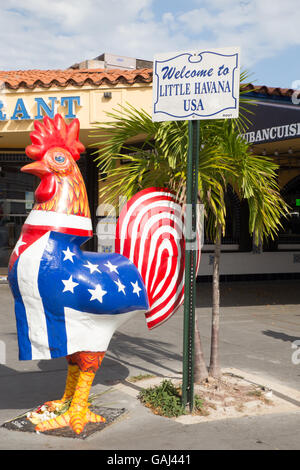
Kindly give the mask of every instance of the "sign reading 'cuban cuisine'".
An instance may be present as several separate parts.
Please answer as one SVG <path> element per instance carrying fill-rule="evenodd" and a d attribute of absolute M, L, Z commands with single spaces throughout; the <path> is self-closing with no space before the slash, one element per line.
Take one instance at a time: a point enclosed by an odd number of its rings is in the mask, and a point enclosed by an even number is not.
<path fill-rule="evenodd" d="M 170 53 L 161 54 L 154 57 L 153 80 L 153 121 L 159 121 L 205 119 L 222 119 L 238 117 L 239 101 L 240 57 L 239 48 L 224 48 L 210 50 Z"/>

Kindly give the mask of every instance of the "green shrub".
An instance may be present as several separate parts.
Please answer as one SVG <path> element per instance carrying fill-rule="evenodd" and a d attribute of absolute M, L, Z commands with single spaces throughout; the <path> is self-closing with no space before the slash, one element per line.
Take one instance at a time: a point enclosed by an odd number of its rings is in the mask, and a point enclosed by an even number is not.
<path fill-rule="evenodd" d="M 185 410 L 183 406 L 182 406 L 180 389 L 175 387 L 170 380 L 164 380 L 161 384 L 155 387 L 148 388 L 141 391 L 138 397 L 142 403 L 146 406 L 150 408 L 157 414 L 168 417 L 176 417 L 180 415 L 185 414 Z"/>
<path fill-rule="evenodd" d="M 204 400 L 202 399 L 197 395 L 195 395 L 194 398 L 194 407 L 195 411 L 202 411 L 203 409 L 204 404 Z"/>

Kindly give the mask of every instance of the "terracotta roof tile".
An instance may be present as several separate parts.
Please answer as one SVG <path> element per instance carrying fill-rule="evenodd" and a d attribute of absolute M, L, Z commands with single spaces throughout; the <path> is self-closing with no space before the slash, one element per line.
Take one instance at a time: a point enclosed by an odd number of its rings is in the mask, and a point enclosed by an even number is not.
<path fill-rule="evenodd" d="M 65 87 L 69 85 L 81 86 L 88 84 L 98 86 L 102 84 L 109 84 L 114 85 L 118 83 L 125 83 L 129 84 L 140 83 L 152 83 L 152 69 L 123 70 L 119 69 L 82 69 L 78 70 L 70 69 L 66 70 L 32 70 L 10 71 L 0 71 L 0 81 L 7 89 L 18 89 L 22 87 L 32 89 L 38 87 L 49 88 L 53 86 L 58 86 Z"/>
<path fill-rule="evenodd" d="M 131 84 L 138 83 L 152 83 L 152 68 L 148 68 L 132 70 L 116 69 L 74 69 L 70 68 L 65 70 L 30 70 L 8 71 L 0 71 L 0 89 L 3 85 L 7 88 L 16 90 L 22 87 L 29 89 L 33 89 L 37 87 L 49 88 L 53 86 L 65 87 L 69 85 L 80 86 L 87 84 L 98 86 L 103 84 L 110 85 L 115 85 L 119 83 Z M 272 87 L 257 85 L 250 83 L 242 86 L 243 90 L 255 93 L 271 96 L 291 97 L 295 90 L 286 88 Z M 300 90 L 298 96 L 300 98 Z"/>
<path fill-rule="evenodd" d="M 271 87 L 258 85 L 254 85 L 250 83 L 250 84 L 245 85 L 243 86 L 243 90 L 259 94 L 264 94 L 270 96 L 272 96 L 291 97 L 295 91 L 294 89 L 275 87 Z M 298 93 L 298 97 L 300 97 L 300 90 Z"/>

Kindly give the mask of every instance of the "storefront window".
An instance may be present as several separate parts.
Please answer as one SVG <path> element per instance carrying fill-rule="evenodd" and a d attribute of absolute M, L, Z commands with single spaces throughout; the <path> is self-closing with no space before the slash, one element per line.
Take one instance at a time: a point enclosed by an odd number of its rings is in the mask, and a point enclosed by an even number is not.
<path fill-rule="evenodd" d="M 0 245 L 0 267 L 7 267 L 10 255 L 20 234 L 24 222 L 33 205 L 34 199 L 34 193 L 36 185 L 36 178 L 32 175 L 27 174 L 20 172 L 20 168 L 27 161 L 25 156 L 21 159 L 20 156 L 15 157 L 11 156 L 11 161 L 2 161 L 0 155 Z M 23 160 L 23 164 L 19 161 L 13 161 L 16 160 Z"/>
<path fill-rule="evenodd" d="M 240 237 L 240 202 L 237 196 L 229 184 L 225 195 L 226 215 L 226 219 L 225 234 L 222 238 L 222 249 L 226 249 L 231 251 L 235 251 L 239 249 Z M 213 245 L 212 241 L 208 239 L 207 235 L 205 235 L 204 245 L 204 249 L 211 249 Z"/>
<path fill-rule="evenodd" d="M 290 210 L 288 218 L 284 219 L 282 222 L 283 227 L 280 231 L 279 236 L 279 245 L 285 245 L 300 244 L 300 176 L 299 176 L 286 185 L 283 194 L 285 200 L 289 206 Z"/>

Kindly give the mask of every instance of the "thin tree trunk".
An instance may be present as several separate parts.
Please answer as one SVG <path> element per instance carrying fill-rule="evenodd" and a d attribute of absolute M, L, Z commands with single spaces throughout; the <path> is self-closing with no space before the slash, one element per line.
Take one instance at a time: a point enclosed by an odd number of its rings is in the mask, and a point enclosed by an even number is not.
<path fill-rule="evenodd" d="M 219 377 L 221 373 L 219 362 L 219 328 L 220 296 L 219 274 L 220 268 L 221 237 L 221 224 L 217 228 L 217 234 L 216 238 L 215 247 L 213 269 L 213 295 L 212 318 L 211 341 L 211 352 L 209 370 L 209 375 L 213 377 Z"/>
<path fill-rule="evenodd" d="M 200 334 L 198 326 L 198 322 L 196 316 L 195 318 L 195 327 L 194 350 L 195 357 L 194 366 L 194 382 L 199 384 L 200 383 L 208 377 L 208 372 L 204 357 L 203 351 Z"/>

